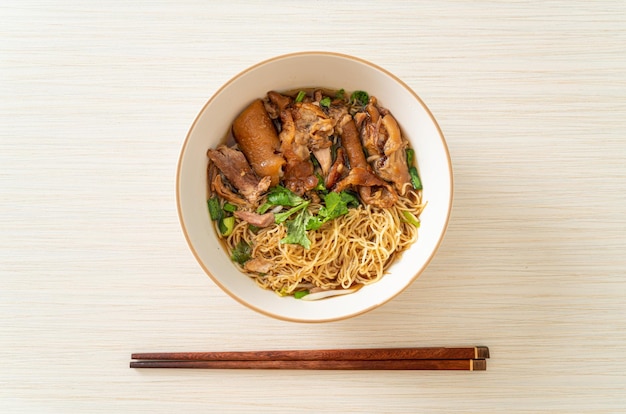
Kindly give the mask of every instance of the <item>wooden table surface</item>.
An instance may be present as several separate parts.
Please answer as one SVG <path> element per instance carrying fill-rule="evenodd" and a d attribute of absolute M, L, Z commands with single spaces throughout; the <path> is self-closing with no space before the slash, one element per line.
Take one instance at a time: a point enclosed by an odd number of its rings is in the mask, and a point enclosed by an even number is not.
<path fill-rule="evenodd" d="M 4 0 L 0 8 L 0 410 L 6 413 L 186 413 L 225 412 L 284 413 L 626 412 L 626 3 L 619 1 L 402 2 L 188 1 L 56 1 Z M 204 274 L 187 247 L 178 222 L 175 203 L 175 169 L 182 142 L 199 109 L 222 84 L 248 66 L 275 55 L 306 50 L 326 50 L 354 55 L 377 63 L 400 77 L 422 97 L 438 120 L 449 144 L 455 175 L 454 207 L 448 231 L 434 262 L 408 290 L 379 309 L 345 321 L 310 325 L 274 320 L 251 311 L 227 296 Z M 131 352 L 467 345 L 489 345 L 492 355 L 486 372 L 404 372 L 137 370 L 127 368 Z"/>

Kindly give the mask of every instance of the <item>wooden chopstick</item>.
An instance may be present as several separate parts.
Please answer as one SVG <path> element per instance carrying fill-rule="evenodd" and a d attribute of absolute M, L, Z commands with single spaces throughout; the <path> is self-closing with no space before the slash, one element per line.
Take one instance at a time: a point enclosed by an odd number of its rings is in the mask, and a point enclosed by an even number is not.
<path fill-rule="evenodd" d="M 214 369 L 276 369 L 299 370 L 458 370 L 471 371 L 486 370 L 486 359 L 451 359 L 447 360 L 423 359 L 391 359 L 389 360 L 279 360 L 275 361 L 265 360 L 249 361 L 235 360 L 213 361 L 199 360 L 188 360 L 184 361 L 166 360 L 131 361 L 130 368 L 169 368 Z"/>
<path fill-rule="evenodd" d="M 130 358 L 141 360 L 163 360 L 198 361 L 291 361 L 359 360 L 427 360 L 482 359 L 489 358 L 489 349 L 485 346 L 476 346 L 472 347 L 428 347 L 406 348 L 380 348 L 346 349 L 308 350 L 284 350 L 250 351 L 210 352 L 169 352 L 133 353 Z"/>
<path fill-rule="evenodd" d="M 486 370 L 486 358 L 489 358 L 489 349 L 484 346 L 469 347 L 375 348 L 353 349 L 299 350 L 205 352 L 133 353 L 130 368 L 136 368 L 254 369 L 351 370 Z"/>

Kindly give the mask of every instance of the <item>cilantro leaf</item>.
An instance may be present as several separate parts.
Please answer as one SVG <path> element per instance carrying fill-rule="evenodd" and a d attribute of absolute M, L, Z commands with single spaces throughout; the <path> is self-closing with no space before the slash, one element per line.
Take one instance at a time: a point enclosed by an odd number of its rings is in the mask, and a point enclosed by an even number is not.
<path fill-rule="evenodd" d="M 246 262 L 251 258 L 252 249 L 250 245 L 244 241 L 240 241 L 233 250 L 231 255 L 231 259 L 235 262 L 242 265 Z"/>
<path fill-rule="evenodd" d="M 304 208 L 296 217 L 295 219 L 286 222 L 287 230 L 287 236 L 280 241 L 281 244 L 298 244 L 302 246 L 306 249 L 309 249 L 311 244 L 306 232 L 306 224 L 311 214 Z"/>
<path fill-rule="evenodd" d="M 326 221 L 331 220 L 348 213 L 348 208 L 350 205 L 354 206 L 358 205 L 358 199 L 353 195 L 345 191 L 340 193 L 332 192 L 328 193 L 324 198 L 325 205 L 320 210 L 318 214 Z"/>
<path fill-rule="evenodd" d="M 350 207 L 358 207 L 360 203 L 358 198 L 355 193 L 353 193 L 348 191 L 344 191 L 340 193 L 343 201 Z"/>
<path fill-rule="evenodd" d="M 308 202 L 303 202 L 303 203 L 284 212 L 274 214 L 275 222 L 276 223 L 281 223 L 285 221 L 293 214 L 301 210 L 306 209 L 306 207 L 311 203 L 307 201 Z"/>
<path fill-rule="evenodd" d="M 328 191 L 325 185 L 324 179 L 321 174 L 317 173 L 316 174 L 316 175 L 318 179 L 318 183 L 316 187 L 313 189 L 324 194 L 328 192 Z"/>
<path fill-rule="evenodd" d="M 282 186 L 279 185 L 272 188 L 269 192 L 267 197 L 267 201 L 275 205 L 290 206 L 297 206 L 305 200 L 290 190 Z"/>
<path fill-rule="evenodd" d="M 324 204 L 320 209 L 317 215 L 312 215 L 307 208 L 311 201 L 304 201 L 300 204 L 284 212 L 278 213 L 274 215 L 276 224 L 284 222 L 287 228 L 287 235 L 281 240 L 281 244 L 298 244 L 307 249 L 310 249 L 311 242 L 307 235 L 307 230 L 317 230 L 326 222 L 348 213 L 350 207 L 359 205 L 358 198 L 350 192 L 344 191 L 340 193 L 331 192 L 323 196 Z M 291 220 L 287 220 L 296 213 L 298 214 Z"/>
<path fill-rule="evenodd" d="M 306 223 L 306 230 L 316 230 L 320 228 L 326 221 L 327 220 L 324 220 L 320 217 L 311 215 L 308 219 Z"/>
<path fill-rule="evenodd" d="M 297 206 L 303 203 L 305 200 L 290 190 L 282 186 L 279 185 L 274 187 L 268 192 L 267 196 L 267 200 L 264 204 L 260 205 L 257 209 L 257 214 L 263 214 L 267 212 L 270 208 L 277 206 Z"/>

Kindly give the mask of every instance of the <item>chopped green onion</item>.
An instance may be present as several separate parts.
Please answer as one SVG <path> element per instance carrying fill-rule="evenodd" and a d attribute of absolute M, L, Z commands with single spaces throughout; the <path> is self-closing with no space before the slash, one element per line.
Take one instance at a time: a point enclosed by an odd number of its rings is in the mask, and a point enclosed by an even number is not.
<path fill-rule="evenodd" d="M 233 216 L 229 216 L 231 217 L 226 217 L 220 220 L 219 219 L 218 225 L 221 235 L 225 237 L 229 236 L 232 233 L 235 226 L 235 217 Z"/>
<path fill-rule="evenodd" d="M 414 166 L 414 159 L 415 153 L 413 149 L 409 148 L 407 148 L 406 151 L 406 156 L 407 164 L 409 168 L 413 166 Z"/>
<path fill-rule="evenodd" d="M 209 213 L 212 220 L 218 220 L 222 218 L 223 214 L 222 210 L 220 206 L 219 198 L 216 196 L 214 196 L 207 201 Z"/>
<path fill-rule="evenodd" d="M 223 210 L 231 213 L 235 212 L 238 208 L 236 205 L 226 202 L 223 207 Z"/>
<path fill-rule="evenodd" d="M 367 92 L 361 90 L 357 90 L 352 93 L 350 100 L 352 103 L 359 104 L 363 106 L 365 106 L 369 101 L 369 96 Z"/>
<path fill-rule="evenodd" d="M 320 106 L 328 108 L 329 107 L 331 103 L 331 99 L 329 97 L 325 97 L 319 101 L 320 105 Z"/>
<path fill-rule="evenodd" d="M 309 291 L 307 290 L 303 290 L 305 291 L 298 291 L 294 293 L 294 298 L 299 299 L 300 299 L 305 296 L 309 294 Z"/>
<path fill-rule="evenodd" d="M 417 168 L 415 166 L 411 166 L 409 169 L 409 174 L 411 178 L 411 182 L 412 182 L 414 188 L 418 190 L 422 189 L 422 184 L 418 174 Z"/>
<path fill-rule="evenodd" d="M 407 211 L 403 211 L 402 213 L 404 217 L 408 223 L 413 225 L 416 227 L 420 227 L 420 222 L 411 212 Z"/>
<path fill-rule="evenodd" d="M 299 91 L 299 92 L 295 100 L 295 102 L 302 102 L 306 95 L 306 92 L 304 91 Z"/>
<path fill-rule="evenodd" d="M 267 202 L 258 207 L 256 211 L 258 214 L 262 214 L 266 213 L 269 209 L 275 206 L 274 204 Z"/>

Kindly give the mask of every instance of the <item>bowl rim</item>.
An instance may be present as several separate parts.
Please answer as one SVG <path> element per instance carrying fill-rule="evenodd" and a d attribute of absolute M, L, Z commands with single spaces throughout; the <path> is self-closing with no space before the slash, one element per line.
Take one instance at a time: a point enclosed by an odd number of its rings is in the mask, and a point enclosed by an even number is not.
<path fill-rule="evenodd" d="M 362 58 L 338 52 L 313 50 L 288 53 L 275 56 L 258 62 L 250 66 L 233 76 L 214 92 L 198 112 L 194 120 L 188 130 L 182 145 L 177 162 L 176 177 L 176 203 L 178 219 L 186 242 L 197 262 L 204 271 L 219 288 L 229 296 L 244 306 L 261 314 L 272 318 L 289 322 L 314 323 L 334 322 L 347 319 L 364 314 L 389 302 L 399 295 L 415 282 L 428 266 L 439 249 L 447 231 L 451 215 L 454 195 L 454 183 L 453 170 L 450 153 L 445 137 L 436 119 L 424 101 L 405 82 L 388 70 Z M 428 257 L 410 279 L 407 284 L 392 295 L 367 307 L 335 317 L 319 319 L 302 319 L 274 313 L 258 307 L 244 300 L 225 287 L 213 274 L 202 261 L 198 252 L 192 243 L 185 223 L 183 219 L 180 185 L 183 158 L 192 133 L 205 110 L 222 91 L 241 77 L 259 67 L 273 62 L 298 56 L 317 56 L 315 55 L 336 57 L 354 61 L 371 67 L 387 75 L 400 85 L 416 99 L 424 109 L 437 131 L 447 159 L 450 191 L 447 202 L 448 206 L 444 223 L 443 229 L 434 247 Z"/>

